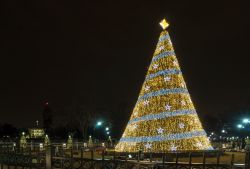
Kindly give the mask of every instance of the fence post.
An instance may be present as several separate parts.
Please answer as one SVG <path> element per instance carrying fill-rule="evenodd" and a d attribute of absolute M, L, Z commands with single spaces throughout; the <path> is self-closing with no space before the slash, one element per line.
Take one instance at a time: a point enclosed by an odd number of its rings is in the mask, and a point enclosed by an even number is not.
<path fill-rule="evenodd" d="M 81 152 L 81 168 L 83 168 L 83 148 L 82 147 L 80 148 Z"/>
<path fill-rule="evenodd" d="M 141 161 L 140 160 L 140 151 L 138 151 L 137 158 L 137 162 Z"/>
<path fill-rule="evenodd" d="M 52 169 L 52 155 L 51 146 L 46 146 L 46 155 L 45 159 L 46 163 L 46 169 Z"/>
<path fill-rule="evenodd" d="M 7 153 L 8 155 L 10 153 L 9 148 L 8 142 L 6 145 Z M 7 169 L 10 169 L 10 164 L 7 164 Z M 9 158 L 8 161 L 9 163 Z"/>
<path fill-rule="evenodd" d="M 189 156 L 189 169 L 193 168 L 192 167 L 192 153 L 190 151 Z"/>
<path fill-rule="evenodd" d="M 219 167 L 220 161 L 220 152 L 217 152 L 217 156 L 216 169 L 220 168 Z"/>
<path fill-rule="evenodd" d="M 114 150 L 113 157 L 114 163 L 116 160 L 116 152 Z"/>
<path fill-rule="evenodd" d="M 29 168 L 32 169 L 32 156 L 31 147 L 29 147 Z"/>
<path fill-rule="evenodd" d="M 94 169 L 94 150 L 91 150 L 91 169 Z"/>
<path fill-rule="evenodd" d="M 234 154 L 232 154 L 231 159 L 231 169 L 233 168 L 234 164 Z"/>
<path fill-rule="evenodd" d="M 250 156 L 250 152 L 248 151 L 247 150 L 245 157 L 245 169 L 249 169 L 249 164 Z"/>
<path fill-rule="evenodd" d="M 18 151 L 17 153 L 17 148 L 18 147 L 14 146 L 14 154 L 17 155 Z M 15 164 L 14 169 L 17 169 L 17 164 L 18 166 L 17 162 L 17 158 L 15 158 L 15 163 L 14 161 Z"/>
<path fill-rule="evenodd" d="M 128 154 L 129 153 L 125 152 L 125 164 L 126 168 L 125 166 L 126 169 L 128 168 L 128 158 L 127 160 L 128 156 Z"/>
<path fill-rule="evenodd" d="M 70 165 L 71 169 L 73 168 L 73 145 L 70 149 Z"/>
<path fill-rule="evenodd" d="M 165 169 L 165 153 L 163 153 L 162 159 L 163 169 Z"/>
<path fill-rule="evenodd" d="M 179 156 L 177 151 L 176 153 L 176 160 L 175 158 L 176 169 L 178 169 L 178 160 Z"/>
<path fill-rule="evenodd" d="M 102 168 L 104 168 L 104 150 L 102 150 Z"/>
<path fill-rule="evenodd" d="M 206 155 L 204 151 L 203 153 L 203 169 L 207 168 L 206 167 Z"/>
<path fill-rule="evenodd" d="M 0 165 L 1 169 L 3 169 L 3 159 L 0 159 L 0 163 L 2 163 Z M 1 156 L 0 154 L 1 157 L 0 158 L 3 157 L 2 146 L 1 144 Z"/>

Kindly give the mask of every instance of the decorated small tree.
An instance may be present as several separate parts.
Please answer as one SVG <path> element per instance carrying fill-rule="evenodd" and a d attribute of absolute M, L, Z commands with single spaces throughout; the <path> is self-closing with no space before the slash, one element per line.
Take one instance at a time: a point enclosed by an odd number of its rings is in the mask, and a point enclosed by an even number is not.
<path fill-rule="evenodd" d="M 91 147 L 89 148 L 93 147 L 93 143 L 92 136 L 89 136 L 88 145 L 88 147 Z"/>
<path fill-rule="evenodd" d="M 44 144 L 45 146 L 49 146 L 50 144 L 50 140 L 47 134 L 46 133 L 44 140 Z"/>
<path fill-rule="evenodd" d="M 169 34 L 165 29 L 170 25 L 164 20 L 159 24 L 164 28 L 161 33 L 150 65 L 137 102 L 122 137 L 117 145 L 116 144 L 115 150 L 119 152 L 133 152 L 141 150 L 148 152 L 182 151 L 199 150 L 208 150 L 212 149 L 210 142 L 205 132 L 199 119 L 185 83 Z"/>
<path fill-rule="evenodd" d="M 71 135 L 68 136 L 67 145 L 68 150 L 69 149 L 73 148 L 73 139 Z"/>
<path fill-rule="evenodd" d="M 22 132 L 22 134 L 20 138 L 20 147 L 21 149 L 25 149 L 27 145 L 27 140 L 26 139 L 25 132 Z"/>

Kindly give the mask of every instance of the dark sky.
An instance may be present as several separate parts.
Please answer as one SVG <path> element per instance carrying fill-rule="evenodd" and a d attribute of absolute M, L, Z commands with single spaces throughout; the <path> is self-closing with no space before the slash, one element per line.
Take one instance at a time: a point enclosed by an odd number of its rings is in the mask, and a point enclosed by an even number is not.
<path fill-rule="evenodd" d="M 91 104 L 100 111 L 110 112 L 115 126 L 118 130 L 125 125 L 136 101 L 160 33 L 161 29 L 158 24 L 163 17 L 167 18 L 171 24 L 169 30 L 187 85 L 199 114 L 217 116 L 221 114 L 225 116 L 228 111 L 232 111 L 236 108 L 244 108 L 250 105 L 250 73 L 249 68 L 250 14 L 249 5 L 239 1 L 191 1 L 171 0 L 146 2 L 146 1 L 92 1 L 79 0 L 69 1 L 63 0 L 59 1 L 51 0 L 38 1 L 34 0 L 23 1 L 17 0 L 1 0 L 0 37 L 0 73 L 1 77 L 0 90 L 0 123 L 11 123 L 19 127 L 26 127 L 34 125 L 35 120 L 40 119 L 44 100 L 48 100 L 52 108 L 57 115 L 71 109 L 77 103 L 85 105 Z"/>

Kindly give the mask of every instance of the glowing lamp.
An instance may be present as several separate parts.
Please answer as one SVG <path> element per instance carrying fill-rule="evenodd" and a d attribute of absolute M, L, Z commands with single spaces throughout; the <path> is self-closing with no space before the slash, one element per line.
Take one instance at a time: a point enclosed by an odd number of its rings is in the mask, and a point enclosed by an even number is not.
<path fill-rule="evenodd" d="M 250 123 L 249 119 L 246 118 L 241 121 L 244 123 Z"/>
<path fill-rule="evenodd" d="M 237 128 L 243 128 L 245 127 L 241 124 L 239 124 L 238 123 Z"/>
<path fill-rule="evenodd" d="M 97 123 L 97 126 L 101 126 L 102 124 L 101 120 L 100 122 L 99 120 Z"/>

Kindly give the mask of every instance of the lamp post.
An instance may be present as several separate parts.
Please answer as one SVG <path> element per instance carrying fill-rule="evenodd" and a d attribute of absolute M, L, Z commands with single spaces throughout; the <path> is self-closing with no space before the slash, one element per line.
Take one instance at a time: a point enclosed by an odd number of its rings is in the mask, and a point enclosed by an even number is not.
<path fill-rule="evenodd" d="M 102 126 L 103 122 L 102 121 L 98 121 L 96 124 L 96 126 Z"/>
<path fill-rule="evenodd" d="M 95 123 L 94 128 L 94 133 L 95 131 L 94 135 L 96 135 L 100 137 L 107 138 L 108 138 L 108 137 L 110 134 L 110 123 L 108 122 L 106 122 L 99 120 Z"/>
<path fill-rule="evenodd" d="M 237 128 L 241 129 L 245 127 L 241 124 L 239 124 L 238 123 Z"/>
<path fill-rule="evenodd" d="M 241 121 L 245 124 L 246 124 L 250 123 L 250 120 L 248 118 L 245 118 Z"/>

